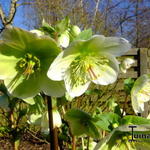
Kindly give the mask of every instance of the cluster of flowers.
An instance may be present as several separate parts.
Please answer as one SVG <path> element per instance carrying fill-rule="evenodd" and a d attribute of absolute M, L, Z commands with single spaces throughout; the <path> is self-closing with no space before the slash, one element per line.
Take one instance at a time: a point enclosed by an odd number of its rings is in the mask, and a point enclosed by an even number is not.
<path fill-rule="evenodd" d="M 63 95 L 66 91 L 72 97 L 76 97 L 82 95 L 86 91 L 89 86 L 91 82 L 102 85 L 106 85 L 116 82 L 119 71 L 119 64 L 116 57 L 120 56 L 126 53 L 131 47 L 131 45 L 126 39 L 118 37 L 106 37 L 102 35 L 92 35 L 91 30 L 85 30 L 81 32 L 77 26 L 70 25 L 70 23 L 67 23 L 67 27 L 62 30 L 60 24 L 52 28 L 48 25 L 44 27 L 39 30 L 35 30 L 31 32 L 27 31 L 14 27 L 9 28 L 4 31 L 1 35 L 0 39 L 0 79 L 4 80 L 5 85 L 8 89 L 9 93 L 16 97 L 23 99 L 36 96 L 38 93 L 42 92 L 47 95 L 52 96 L 59 97 Z M 148 88 L 145 88 L 145 84 L 142 85 L 142 91 L 137 98 L 134 94 L 140 90 L 141 90 L 141 85 L 138 83 L 144 80 L 144 82 L 150 79 L 149 76 L 145 76 L 137 81 L 136 86 L 132 91 L 133 99 L 133 107 L 136 112 L 140 112 L 143 108 L 143 102 L 149 100 Z M 147 97 L 143 99 L 145 92 Z M 47 30 L 43 30 L 46 28 Z M 125 63 L 123 67 L 125 67 Z"/>

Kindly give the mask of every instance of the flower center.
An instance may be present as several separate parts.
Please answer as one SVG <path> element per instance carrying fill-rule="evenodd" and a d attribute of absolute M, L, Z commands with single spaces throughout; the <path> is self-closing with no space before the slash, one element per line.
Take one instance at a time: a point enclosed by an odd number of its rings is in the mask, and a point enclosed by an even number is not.
<path fill-rule="evenodd" d="M 17 69 L 22 72 L 24 76 L 28 79 L 30 75 L 40 70 L 40 61 L 37 57 L 32 55 L 32 54 L 27 53 L 17 64 Z"/>
<path fill-rule="evenodd" d="M 71 63 L 70 68 L 70 77 L 72 81 L 72 83 L 74 86 L 83 85 L 89 81 L 91 80 L 95 80 L 101 75 L 99 69 L 101 69 L 101 71 L 105 71 L 104 68 L 105 68 L 104 66 L 108 65 L 109 61 L 105 56 L 84 56 L 86 57 L 81 56 L 77 56 L 73 62 Z"/>

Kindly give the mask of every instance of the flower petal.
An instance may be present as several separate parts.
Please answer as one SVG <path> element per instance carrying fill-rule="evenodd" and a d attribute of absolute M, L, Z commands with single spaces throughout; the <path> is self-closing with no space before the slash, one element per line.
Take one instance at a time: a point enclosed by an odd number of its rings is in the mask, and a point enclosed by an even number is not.
<path fill-rule="evenodd" d="M 6 79 L 4 80 L 4 84 L 5 84 L 7 88 L 10 93 L 11 94 L 16 97 L 23 99 L 30 97 L 33 97 L 37 95 L 40 91 L 40 86 L 41 82 L 39 77 L 34 75 L 30 76 L 29 79 L 26 79 L 22 76 L 24 75 L 17 75 L 12 79 Z"/>
<path fill-rule="evenodd" d="M 26 46 L 27 45 L 33 40 L 37 37 L 36 35 L 28 31 L 20 29 L 21 28 L 11 27 L 6 29 L 2 32 L 1 37 L 4 41 L 5 42 L 13 42 L 22 47 L 23 50 Z"/>
<path fill-rule="evenodd" d="M 17 61 L 18 63 L 18 59 L 13 56 L 5 56 L 0 54 L 0 79 L 3 80 L 7 78 L 10 78 L 15 77 L 13 76 L 17 73 L 15 68 L 16 66 Z"/>
<path fill-rule="evenodd" d="M 46 37 L 44 39 L 44 37 L 40 39 L 34 39 L 34 41 L 32 40 L 29 44 L 27 48 L 27 52 L 30 53 L 35 54 L 35 56 L 37 56 L 42 59 L 52 58 L 52 60 L 56 58 L 56 56 L 60 53 L 61 49 L 59 48 L 54 40 L 50 38 Z"/>
<path fill-rule="evenodd" d="M 90 43 L 89 44 L 89 46 L 88 46 L 91 51 L 94 50 L 92 51 L 97 51 L 97 52 L 99 51 L 109 53 L 116 56 L 120 56 L 124 54 L 129 50 L 130 50 L 131 46 L 131 45 L 126 39 L 117 37 L 105 37 L 101 35 L 96 35 L 94 36 L 86 42 Z"/>
<path fill-rule="evenodd" d="M 64 85 L 64 83 L 60 81 L 54 81 L 50 79 L 44 74 L 45 75 L 42 75 L 40 79 L 41 79 L 42 83 L 41 81 L 41 90 L 47 95 L 56 97 L 60 97 L 64 95 L 66 91 Z"/>
<path fill-rule="evenodd" d="M 51 65 L 48 71 L 47 75 L 50 79 L 58 81 L 63 80 L 63 79 L 65 72 L 69 66 L 76 56 L 77 55 L 71 55 L 64 58 L 63 59 L 64 52 L 61 52 L 56 58 Z"/>
<path fill-rule="evenodd" d="M 80 80 L 76 80 L 72 79 L 72 75 L 70 74 L 73 73 L 69 71 L 71 70 L 67 70 L 67 71 L 64 77 L 65 86 L 68 93 L 71 97 L 76 97 L 82 95 L 88 88 L 90 84 L 90 81 L 88 81 L 85 83 L 80 82 Z"/>
<path fill-rule="evenodd" d="M 70 40 L 69 36 L 68 31 L 64 31 L 66 32 L 62 33 L 58 39 L 58 41 L 59 45 L 65 48 L 68 47 Z"/>
<path fill-rule="evenodd" d="M 14 57 L 18 58 L 24 55 L 25 54 L 25 50 L 24 52 L 25 48 L 21 46 L 23 45 L 17 43 L 11 42 L 5 42 L 5 43 L 1 41 L 0 44 L 0 54 L 2 54 L 6 56 L 16 56 Z"/>
<path fill-rule="evenodd" d="M 146 102 L 150 100 L 150 93 L 149 95 L 150 91 L 150 74 L 146 74 L 144 75 L 143 75 L 136 80 L 133 87 L 131 91 L 131 94 L 132 106 L 136 114 L 137 113 L 142 113 L 140 112 L 144 111 L 144 102 Z"/>
<path fill-rule="evenodd" d="M 112 56 L 107 54 L 103 54 L 103 56 L 104 56 L 109 60 L 108 64 L 100 65 L 96 65 L 91 68 L 92 69 L 94 74 L 96 75 L 94 76 L 98 76 L 98 78 L 94 80 L 91 81 L 95 83 L 95 84 L 106 85 L 113 83 L 117 80 L 117 78 L 119 70 L 119 66 L 117 60 L 116 61 L 115 57 Z"/>
<path fill-rule="evenodd" d="M 105 51 L 106 52 L 110 53 L 116 56 L 120 56 L 126 53 L 127 51 L 131 49 L 131 44 L 126 39 L 117 37 L 106 37 L 106 38 L 103 44 L 103 48 Z"/>

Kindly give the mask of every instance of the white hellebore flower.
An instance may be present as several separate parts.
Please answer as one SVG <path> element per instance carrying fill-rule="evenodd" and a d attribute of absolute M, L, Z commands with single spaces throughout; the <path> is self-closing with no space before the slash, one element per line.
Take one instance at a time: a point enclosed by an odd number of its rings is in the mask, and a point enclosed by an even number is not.
<path fill-rule="evenodd" d="M 125 58 L 121 64 L 120 63 L 120 68 L 121 72 L 126 73 L 127 72 L 127 68 L 128 70 L 135 62 L 135 60 L 131 58 Z"/>
<path fill-rule="evenodd" d="M 58 55 L 51 65 L 47 74 L 50 79 L 58 81 L 63 80 L 64 80 L 67 91 L 71 97 L 76 97 L 82 95 L 87 89 L 91 81 L 95 83 L 95 84 L 106 85 L 110 84 L 116 81 L 118 75 L 119 69 L 118 62 L 115 57 L 116 56 L 120 56 L 126 52 L 131 48 L 131 46 L 128 41 L 122 38 L 114 37 L 105 37 L 102 35 L 96 35 L 87 40 L 80 40 L 72 42 L 72 44 L 65 50 Z"/>
<path fill-rule="evenodd" d="M 131 91 L 131 94 L 132 106 L 136 114 L 137 113 L 142 113 L 144 110 L 144 103 L 150 100 L 150 74 L 147 74 L 143 75 L 136 80 L 133 87 Z"/>
<path fill-rule="evenodd" d="M 49 132 L 49 127 L 48 116 L 48 112 L 45 112 L 42 117 L 41 120 L 41 132 L 45 134 L 48 134 Z M 54 128 L 57 127 L 59 128 L 61 125 L 62 124 L 61 117 L 58 111 L 56 110 L 58 109 L 53 109 L 53 124 Z"/>
<path fill-rule="evenodd" d="M 41 127 L 41 132 L 45 134 L 49 134 L 49 125 L 48 112 L 46 111 L 42 114 L 33 114 L 29 117 L 28 122 L 29 124 L 33 124 Z M 61 126 L 62 122 L 61 117 L 57 109 L 53 109 L 53 122 L 54 128 L 57 127 L 59 128 Z"/>

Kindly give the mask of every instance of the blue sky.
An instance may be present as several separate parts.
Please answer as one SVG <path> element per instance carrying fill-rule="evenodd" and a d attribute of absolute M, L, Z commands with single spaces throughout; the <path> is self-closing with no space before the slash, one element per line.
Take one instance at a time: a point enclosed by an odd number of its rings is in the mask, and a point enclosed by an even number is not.
<path fill-rule="evenodd" d="M 25 24 L 24 13 L 23 8 L 24 10 L 23 6 L 19 6 L 17 9 L 17 10 L 16 14 L 14 18 L 13 25 L 24 29 L 28 29 L 28 28 Z M 10 2 L 11 0 L 0 0 L 0 4 L 1 4 L 4 11 L 7 16 L 9 12 Z M 21 3 L 21 0 L 20 1 Z"/>

